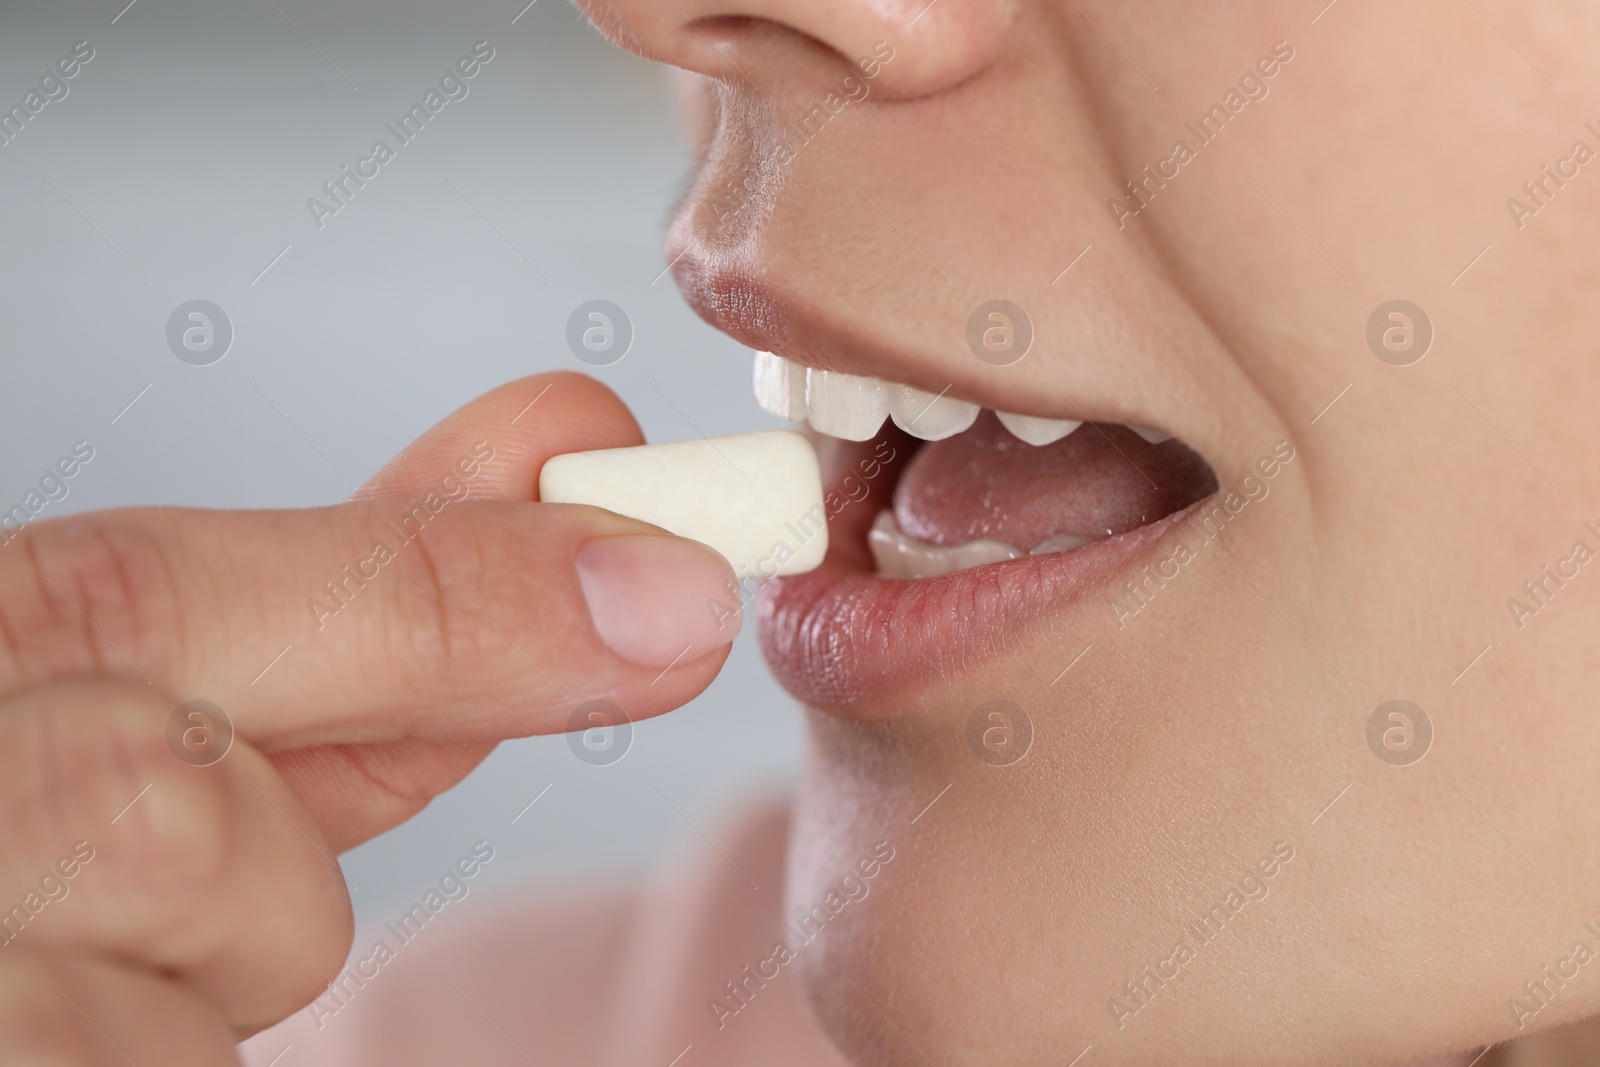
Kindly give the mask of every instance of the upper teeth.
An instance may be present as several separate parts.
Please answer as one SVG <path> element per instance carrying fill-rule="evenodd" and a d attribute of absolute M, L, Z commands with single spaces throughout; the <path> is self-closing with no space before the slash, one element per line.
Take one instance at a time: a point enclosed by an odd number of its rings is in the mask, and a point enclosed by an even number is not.
<path fill-rule="evenodd" d="M 771 353 L 757 352 L 754 359 L 753 383 L 756 400 L 763 409 L 779 417 L 795 422 L 805 421 L 807 414 L 805 391 L 807 368 Z"/>
<path fill-rule="evenodd" d="M 978 405 L 943 395 L 932 394 L 908 385 L 896 384 L 889 387 L 889 415 L 898 427 L 914 436 L 931 441 L 940 440 L 962 432 L 972 426 L 982 409 Z"/>
<path fill-rule="evenodd" d="M 887 385 L 878 379 L 831 371 L 808 369 L 806 378 L 805 401 L 811 425 L 821 433 L 851 441 L 866 441 L 876 435 L 888 414 L 889 392 Z"/>
<path fill-rule="evenodd" d="M 962 432 L 973 424 L 981 410 L 980 406 L 942 394 L 932 394 L 908 385 L 886 383 L 876 378 L 808 368 L 770 352 L 755 353 L 753 379 L 755 398 L 764 411 L 795 422 L 807 420 L 820 433 L 853 441 L 867 441 L 878 433 L 886 417 L 906 432 L 923 440 L 938 441 Z M 1080 420 L 1046 418 L 996 411 L 999 420 L 1015 437 L 1035 445 L 1046 445 L 1066 437 L 1082 424 Z M 1166 439 L 1158 430 L 1133 429 L 1152 442 Z"/>
<path fill-rule="evenodd" d="M 1039 446 L 1048 445 L 1070 434 L 1082 424 L 1081 420 L 1064 420 L 997 412 L 1000 421 L 1013 435 L 1026 442 Z"/>
<path fill-rule="evenodd" d="M 1172 435 L 1158 429 L 1131 425 L 1127 427 L 1150 444 L 1159 444 L 1171 439 Z"/>

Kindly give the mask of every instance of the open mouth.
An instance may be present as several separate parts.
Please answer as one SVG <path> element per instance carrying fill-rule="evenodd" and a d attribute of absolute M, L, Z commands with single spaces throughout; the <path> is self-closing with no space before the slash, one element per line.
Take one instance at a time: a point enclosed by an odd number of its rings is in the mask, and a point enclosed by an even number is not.
<path fill-rule="evenodd" d="M 1196 452 L 1158 430 L 992 411 L 966 400 L 860 376 L 809 368 L 769 353 L 758 353 L 753 374 L 757 400 L 766 411 L 812 426 L 830 505 L 828 560 L 816 572 L 777 580 L 764 591 L 759 615 L 766 657 L 786 688 L 809 703 L 840 708 L 923 681 L 934 681 L 1026 640 L 1063 612 L 1082 611 L 1096 589 L 1114 588 L 1155 554 L 1184 511 L 1219 489 L 1214 472 Z"/>

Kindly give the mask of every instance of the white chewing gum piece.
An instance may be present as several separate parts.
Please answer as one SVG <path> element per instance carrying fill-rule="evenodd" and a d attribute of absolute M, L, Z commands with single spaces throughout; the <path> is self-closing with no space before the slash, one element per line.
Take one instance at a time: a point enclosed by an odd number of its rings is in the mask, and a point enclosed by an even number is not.
<path fill-rule="evenodd" d="M 563 454 L 546 461 L 538 478 L 540 502 L 592 505 L 660 527 L 676 535 L 704 543 L 726 557 L 739 579 L 800 574 L 817 568 L 826 553 L 828 539 L 819 465 L 812 443 L 798 432 L 777 430 L 681 442 Z"/>

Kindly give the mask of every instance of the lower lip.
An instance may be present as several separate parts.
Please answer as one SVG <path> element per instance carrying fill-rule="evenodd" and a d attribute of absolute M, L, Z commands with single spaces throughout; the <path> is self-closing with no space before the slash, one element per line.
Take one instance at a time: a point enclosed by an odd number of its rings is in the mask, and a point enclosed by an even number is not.
<path fill-rule="evenodd" d="M 805 703 L 852 717 L 871 718 L 889 714 L 881 705 L 921 689 L 956 683 L 964 673 L 1040 637 L 1047 625 L 1052 635 L 1086 622 L 1096 596 L 1175 549 L 1184 517 L 1206 504 L 1205 499 L 1148 525 L 1066 552 L 1032 556 L 971 568 L 935 578 L 910 580 L 879 577 L 869 566 L 863 539 L 873 516 L 843 514 L 830 524 L 830 548 L 823 566 L 807 574 L 779 579 L 762 590 L 759 612 L 760 637 L 767 660 L 781 684 Z M 870 499 L 858 507 L 862 511 L 874 509 Z"/>

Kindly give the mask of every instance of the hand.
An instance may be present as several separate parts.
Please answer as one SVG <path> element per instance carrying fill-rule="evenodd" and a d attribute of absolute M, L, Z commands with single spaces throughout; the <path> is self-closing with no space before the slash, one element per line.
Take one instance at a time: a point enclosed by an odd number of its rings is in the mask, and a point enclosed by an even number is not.
<path fill-rule="evenodd" d="M 669 711 L 697 695 L 721 668 L 738 619 L 718 623 L 707 601 L 727 601 L 732 572 L 710 549 L 598 509 L 532 503 L 540 465 L 555 453 L 642 443 L 632 416 L 606 388 L 579 375 L 551 374 L 515 382 L 474 401 L 425 434 L 343 506 L 293 511 L 219 512 L 163 508 L 96 513 L 28 526 L 0 551 L 0 1064 L 235 1064 L 234 1043 L 310 1002 L 342 966 L 352 938 L 351 906 L 335 855 L 408 818 L 473 768 L 501 738 L 564 731 L 573 708 L 596 696 L 616 702 L 633 720 Z M 223 709 L 236 736 L 216 763 L 192 755 L 223 724 L 181 713 L 168 741 L 176 708 L 199 699 Z"/>

